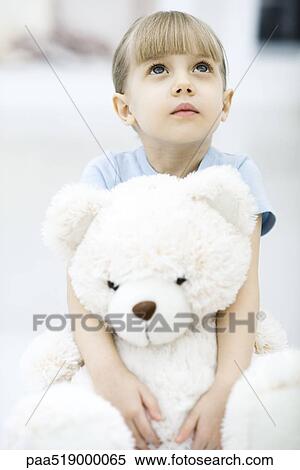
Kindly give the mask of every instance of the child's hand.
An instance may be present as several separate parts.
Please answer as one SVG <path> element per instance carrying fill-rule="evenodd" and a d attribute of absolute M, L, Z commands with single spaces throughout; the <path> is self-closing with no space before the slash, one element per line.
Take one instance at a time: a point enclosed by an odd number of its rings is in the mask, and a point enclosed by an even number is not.
<path fill-rule="evenodd" d="M 109 401 L 121 412 L 128 426 L 131 430 L 135 439 L 137 449 L 148 449 L 147 443 L 152 442 L 155 446 L 159 446 L 160 440 L 152 428 L 148 413 L 152 419 L 161 420 L 159 406 L 156 399 L 145 384 L 141 383 L 133 373 L 131 373 L 125 366 L 112 372 L 106 373 L 104 381 L 104 374 L 101 375 L 101 380 L 94 385 L 96 392 Z"/>
<path fill-rule="evenodd" d="M 190 435 L 193 431 L 193 438 L 192 449 L 221 449 L 221 442 L 220 427 L 222 419 L 224 415 L 227 399 L 229 394 L 228 392 L 224 392 L 219 388 L 212 387 L 203 395 L 201 397 L 192 409 L 181 427 L 179 433 L 176 438 L 176 442 L 184 442 Z"/>

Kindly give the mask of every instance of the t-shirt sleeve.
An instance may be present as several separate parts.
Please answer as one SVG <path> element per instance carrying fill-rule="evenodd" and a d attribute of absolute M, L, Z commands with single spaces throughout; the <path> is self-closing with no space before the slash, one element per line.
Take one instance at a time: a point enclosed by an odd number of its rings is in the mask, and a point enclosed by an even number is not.
<path fill-rule="evenodd" d="M 91 185 L 95 187 L 106 189 L 108 189 L 104 178 L 100 169 L 97 165 L 95 160 L 91 160 L 86 166 L 83 170 L 82 173 L 80 177 L 80 182 L 83 183 Z"/>
<path fill-rule="evenodd" d="M 273 207 L 270 202 L 266 193 L 261 173 L 255 162 L 251 158 L 247 157 L 243 161 L 238 169 L 243 179 L 248 185 L 256 201 L 258 209 L 258 214 L 262 214 L 262 223 L 261 236 L 267 234 L 274 226 L 276 222 L 276 218 Z"/>

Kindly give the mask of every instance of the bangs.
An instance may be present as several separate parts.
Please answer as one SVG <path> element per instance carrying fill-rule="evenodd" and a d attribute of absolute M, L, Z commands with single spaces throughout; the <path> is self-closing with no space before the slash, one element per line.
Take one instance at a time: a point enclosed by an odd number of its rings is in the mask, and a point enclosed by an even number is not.
<path fill-rule="evenodd" d="M 163 12 L 155 18 L 155 14 L 144 18 L 138 25 L 134 32 L 131 44 L 132 48 L 131 53 L 137 65 L 139 65 L 151 59 L 154 59 L 168 55 L 179 54 L 188 54 L 210 58 L 224 66 L 224 51 L 222 45 L 215 36 L 209 26 L 190 15 L 183 15 L 182 12 L 170 11 L 172 12 Z"/>

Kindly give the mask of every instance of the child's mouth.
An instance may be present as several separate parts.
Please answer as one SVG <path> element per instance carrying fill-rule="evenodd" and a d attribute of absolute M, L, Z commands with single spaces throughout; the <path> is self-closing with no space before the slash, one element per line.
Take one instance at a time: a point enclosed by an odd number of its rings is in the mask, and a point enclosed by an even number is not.
<path fill-rule="evenodd" d="M 181 116 L 186 117 L 196 115 L 200 113 L 190 110 L 185 110 L 187 111 L 182 110 L 180 111 L 178 111 L 174 113 L 172 113 L 172 115 L 177 116 Z"/>

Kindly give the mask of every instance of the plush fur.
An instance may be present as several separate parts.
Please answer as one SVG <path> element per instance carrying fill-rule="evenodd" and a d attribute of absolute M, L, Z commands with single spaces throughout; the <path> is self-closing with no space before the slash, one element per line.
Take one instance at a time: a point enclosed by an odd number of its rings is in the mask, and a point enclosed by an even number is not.
<path fill-rule="evenodd" d="M 176 445 L 174 439 L 187 413 L 213 382 L 216 368 L 217 354 L 215 324 L 215 314 L 232 304 L 247 275 L 251 256 L 250 237 L 255 226 L 257 207 L 248 187 L 242 180 L 237 170 L 229 166 L 209 167 L 200 173 L 192 173 L 184 178 L 163 174 L 134 178 L 113 188 L 110 192 L 81 184 L 65 186 L 52 200 L 42 231 L 44 242 L 67 260 L 74 291 L 82 304 L 88 311 L 101 316 L 114 333 L 115 344 L 126 366 L 146 384 L 157 398 L 164 417 L 164 421 L 151 421 L 162 442 L 161 449 L 190 449 L 191 439 Z M 59 448 L 114 448 L 129 449 L 135 447 L 122 416 L 107 403 L 94 393 L 92 384 L 70 331 L 55 333 L 47 332 L 33 341 L 23 358 L 23 371 L 35 391 L 46 389 L 50 378 L 61 368 L 56 380 L 45 396 L 44 405 L 54 418 L 59 413 Z M 291 378 L 299 373 L 297 359 L 290 359 L 290 375 L 286 376 L 285 387 L 281 395 L 277 394 L 277 381 L 264 371 L 288 348 L 286 336 L 279 323 L 269 314 L 258 319 L 253 361 L 248 371 L 258 390 L 265 382 L 266 393 L 274 399 L 274 415 L 282 407 L 288 395 L 293 404 L 299 406 L 294 390 L 299 390 L 299 383 Z M 240 377 L 230 397 L 223 425 L 223 448 L 252 448 L 257 441 L 251 437 L 263 419 L 260 401 L 246 402 L 244 377 Z M 32 418 L 32 430 L 27 440 L 20 438 L 20 419 L 11 418 L 8 434 L 16 449 L 19 445 L 39 448 L 58 443 L 54 435 L 57 431 L 56 422 L 47 425 L 47 414 L 38 408 Z M 268 439 L 261 432 L 260 443 L 288 448 L 294 438 L 288 434 L 296 432 L 295 426 L 286 419 L 287 433 L 272 441 L 277 431 L 274 427 L 269 430 Z M 78 402 L 76 420 L 61 404 Z M 259 353 L 269 360 L 253 364 Z M 98 410 L 93 419 L 88 419 L 93 404 Z M 87 399 L 79 401 L 78 386 Z M 247 421 L 248 435 L 244 435 L 243 419 Z M 22 404 L 14 416 L 22 416 Z M 51 398 L 60 396 L 60 405 Z M 294 351 L 289 357 L 297 356 L 300 352 Z M 287 418 L 294 418 L 288 409 Z M 237 414 L 239 406 L 243 413 Z"/>
<path fill-rule="evenodd" d="M 16 405 L 14 412 L 6 423 L 4 448 L 15 449 L 82 449 L 86 448 L 93 449 L 116 449 L 133 448 L 134 440 L 119 411 L 108 402 L 81 385 L 65 382 L 51 386 L 41 401 L 43 394 L 36 392 L 26 395 Z M 37 410 L 32 414 L 38 404 Z"/>
<path fill-rule="evenodd" d="M 232 390 L 228 401 L 222 426 L 222 447 L 228 449 L 300 449 L 300 432 L 299 428 L 300 418 L 300 351 L 295 349 L 286 349 L 286 350 L 269 354 L 255 356 L 250 367 L 245 372 L 245 377 L 237 381 Z"/>

